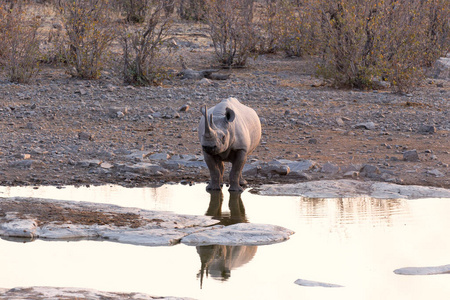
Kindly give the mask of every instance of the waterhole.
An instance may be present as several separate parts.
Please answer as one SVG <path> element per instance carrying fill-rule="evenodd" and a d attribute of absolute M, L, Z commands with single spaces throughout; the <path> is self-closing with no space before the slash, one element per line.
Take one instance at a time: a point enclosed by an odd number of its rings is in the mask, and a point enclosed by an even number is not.
<path fill-rule="evenodd" d="M 197 184 L 193 186 L 167 185 L 155 188 L 126 188 L 117 186 L 65 187 L 0 187 L 0 197 L 20 196 L 106 203 L 146 209 L 197 215 L 208 214 L 226 224 L 245 222 L 279 225 L 295 231 L 289 240 L 277 244 L 261 246 L 213 246 L 195 247 L 180 244 L 168 247 L 151 247 L 96 241 L 56 241 L 12 242 L 0 238 L 0 288 L 37 286 L 77 287 L 119 292 L 139 292 L 159 296 L 174 296 L 201 299 L 446 299 L 450 293 L 450 275 L 405 276 L 395 274 L 394 270 L 406 267 L 437 266 L 450 264 L 450 199 L 382 200 L 365 197 L 332 199 L 316 199 L 297 197 L 262 196 L 244 192 L 236 202 L 224 188 L 223 197 L 213 197 L 205 191 L 205 185 Z M 328 284 L 316 287 L 294 284 L 300 282 L 319 282 Z"/>

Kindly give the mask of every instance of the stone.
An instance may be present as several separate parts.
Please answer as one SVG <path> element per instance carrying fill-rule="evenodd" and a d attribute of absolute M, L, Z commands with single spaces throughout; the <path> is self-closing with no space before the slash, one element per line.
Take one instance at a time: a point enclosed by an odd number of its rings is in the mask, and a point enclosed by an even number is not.
<path fill-rule="evenodd" d="M 102 162 L 100 165 L 101 168 L 106 169 L 110 169 L 114 167 L 111 163 L 106 162 Z"/>
<path fill-rule="evenodd" d="M 443 173 L 436 169 L 432 169 L 434 170 L 428 170 L 426 173 L 430 175 L 432 175 L 436 177 L 444 177 L 445 175 Z"/>
<path fill-rule="evenodd" d="M 181 239 L 181 243 L 188 245 L 198 246 L 213 245 L 225 245 L 229 246 L 242 245 L 266 245 L 276 243 L 287 240 L 295 232 L 280 226 L 263 224 L 241 223 L 230 225 L 231 226 L 216 226 L 210 227 L 210 230 L 205 230 L 190 234 Z"/>
<path fill-rule="evenodd" d="M 313 138 L 312 138 L 308 140 L 308 143 L 311 144 L 317 144 L 318 143 L 317 139 Z"/>
<path fill-rule="evenodd" d="M 170 158 L 169 154 L 165 153 L 154 153 L 156 154 L 152 154 L 146 157 L 149 159 L 152 160 L 168 160 Z"/>
<path fill-rule="evenodd" d="M 326 287 L 330 288 L 343 287 L 342 285 L 327 283 L 315 281 L 308 280 L 302 279 L 297 279 L 294 283 L 298 285 L 310 287 Z"/>
<path fill-rule="evenodd" d="M 437 131 L 435 126 L 431 125 L 421 125 L 419 128 L 419 133 L 428 134 L 432 134 L 437 132 L 435 131 Z"/>
<path fill-rule="evenodd" d="M 147 151 L 137 150 L 133 150 L 133 151 L 125 156 L 126 159 L 134 161 L 142 161 L 143 159 L 148 157 L 151 153 L 152 152 Z"/>
<path fill-rule="evenodd" d="M 398 275 L 430 275 L 445 274 L 449 274 L 450 272 L 450 264 L 446 265 L 439 266 L 425 267 L 410 267 L 402 268 L 394 270 L 394 273 Z"/>
<path fill-rule="evenodd" d="M 187 112 L 190 108 L 191 107 L 187 104 L 185 104 L 178 110 L 181 112 Z"/>
<path fill-rule="evenodd" d="M 342 179 L 340 180 L 326 180 L 303 182 L 291 184 L 264 185 L 254 188 L 252 192 L 262 195 L 266 195 L 271 196 L 275 195 L 284 196 L 296 196 L 316 198 L 334 198 L 349 197 L 366 196 L 381 199 L 410 199 L 433 198 L 450 198 L 450 189 L 432 187 L 409 185 L 403 185 L 391 183 L 381 182 L 361 181 L 349 179 Z"/>
<path fill-rule="evenodd" d="M 367 177 L 373 177 L 376 175 L 380 174 L 380 171 L 378 167 L 369 164 L 364 164 L 360 170 L 360 174 Z"/>
<path fill-rule="evenodd" d="M 77 162 L 77 164 L 78 166 L 87 168 L 88 167 L 96 167 L 100 166 L 102 162 L 101 160 L 93 159 L 91 160 L 85 160 Z"/>
<path fill-rule="evenodd" d="M 355 129 L 359 129 L 374 130 L 376 126 L 374 122 L 365 122 L 363 123 L 359 123 L 354 126 Z"/>
<path fill-rule="evenodd" d="M 341 120 L 343 119 L 339 117 L 337 118 L 336 119 L 336 123 L 340 126 L 344 126 L 345 124 L 343 120 Z"/>
<path fill-rule="evenodd" d="M 432 70 L 430 76 L 431 77 L 435 79 L 449 79 L 450 77 L 450 57 L 441 57 L 436 61 Z"/>
<path fill-rule="evenodd" d="M 108 109 L 108 113 L 109 117 L 114 118 L 122 117 L 127 114 L 128 114 L 128 108 L 126 107 L 111 107 Z"/>
<path fill-rule="evenodd" d="M 119 170 L 123 172 L 127 172 L 136 173 L 144 175 L 161 175 L 168 172 L 168 170 L 160 166 L 160 165 L 143 162 L 140 162 L 135 164 L 129 165 L 130 164 L 120 165 L 116 165 L 116 166 Z"/>
<path fill-rule="evenodd" d="M 339 172 L 340 171 L 340 167 L 338 165 L 328 162 L 324 164 L 323 163 L 321 170 L 322 173 L 333 174 L 335 174 Z"/>
<path fill-rule="evenodd" d="M 345 178 L 350 178 L 354 179 L 358 178 L 360 173 L 357 171 L 347 171 L 349 172 L 345 172 L 343 176 Z"/>
<path fill-rule="evenodd" d="M 417 150 L 413 149 L 415 150 L 409 150 L 404 152 L 403 155 L 403 160 L 409 162 L 415 162 L 420 160 L 418 155 Z"/>
<path fill-rule="evenodd" d="M 94 139 L 93 135 L 85 132 L 79 132 L 78 135 L 78 139 L 88 141 L 92 141 Z"/>
<path fill-rule="evenodd" d="M 147 294 L 141 293 L 105 292 L 92 289 L 65 287 L 32 286 L 34 287 L 17 287 L 10 289 L 0 289 L 0 300 L 17 299 L 99 299 L 120 300 L 125 299 L 148 300 L 160 299 L 161 300 L 192 300 L 192 298 L 185 298 L 169 296 L 167 297 L 152 296 Z"/>
<path fill-rule="evenodd" d="M 28 169 L 32 167 L 35 163 L 35 161 L 30 159 L 26 159 L 24 160 L 14 161 L 9 163 L 9 166 L 21 169 Z"/>
<path fill-rule="evenodd" d="M 202 78 L 198 83 L 198 85 L 201 85 L 210 86 L 214 84 L 210 79 L 206 78 Z"/>

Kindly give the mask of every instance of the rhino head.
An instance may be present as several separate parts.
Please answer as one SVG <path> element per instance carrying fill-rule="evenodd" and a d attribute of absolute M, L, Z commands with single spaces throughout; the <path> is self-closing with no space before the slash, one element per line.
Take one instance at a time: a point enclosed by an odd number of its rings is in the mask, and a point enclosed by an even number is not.
<path fill-rule="evenodd" d="M 208 112 L 206 106 L 203 106 L 201 110 L 204 118 L 204 128 L 203 132 L 201 136 L 201 143 L 203 151 L 211 155 L 215 155 L 221 153 L 226 152 L 229 148 L 231 144 L 234 137 L 234 133 L 232 131 L 232 124 L 235 118 L 235 112 L 231 109 L 227 107 L 225 111 L 223 118 L 216 118 L 215 122 L 211 113 L 208 119 Z"/>

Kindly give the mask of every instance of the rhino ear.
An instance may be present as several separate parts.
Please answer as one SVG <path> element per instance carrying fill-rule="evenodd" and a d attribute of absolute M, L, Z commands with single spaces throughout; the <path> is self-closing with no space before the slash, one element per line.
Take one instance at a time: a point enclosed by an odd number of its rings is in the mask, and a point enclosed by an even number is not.
<path fill-rule="evenodd" d="M 226 108 L 226 112 L 225 116 L 227 121 L 230 123 L 234 121 L 235 117 L 235 113 L 232 109 L 228 108 Z"/>

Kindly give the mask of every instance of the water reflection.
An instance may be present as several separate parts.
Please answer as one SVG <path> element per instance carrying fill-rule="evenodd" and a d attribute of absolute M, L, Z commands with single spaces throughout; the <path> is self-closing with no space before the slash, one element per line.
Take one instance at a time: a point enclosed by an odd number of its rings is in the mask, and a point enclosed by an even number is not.
<path fill-rule="evenodd" d="M 248 222 L 246 217 L 245 208 L 241 196 L 242 192 L 229 192 L 230 196 L 228 204 L 230 212 L 222 212 L 222 208 L 224 196 L 222 190 L 219 191 L 207 191 L 210 195 L 210 199 L 209 206 L 207 210 L 205 215 L 214 217 L 213 219 L 219 220 L 221 225 L 226 225 L 224 226 L 240 223 L 244 223 Z"/>
<path fill-rule="evenodd" d="M 341 198 L 335 199 L 312 198 L 301 197 L 299 202 L 301 215 L 310 216 L 314 218 L 327 218 L 336 225 L 345 224 L 353 224 L 368 223 L 372 224 L 381 223 L 392 227 L 393 217 L 399 214 L 408 215 L 408 208 L 407 201 L 403 199 L 393 199 L 389 200 L 383 199 L 378 199 L 367 197 Z"/>
<path fill-rule="evenodd" d="M 200 288 L 202 288 L 204 276 L 210 276 L 215 279 L 226 281 L 231 275 L 231 270 L 238 268 L 246 264 L 252 260 L 257 250 L 257 246 L 235 246 L 213 245 L 208 246 L 200 246 L 196 247 L 201 261 L 201 268 L 197 277 L 200 278 Z"/>
<path fill-rule="evenodd" d="M 197 276 L 200 280 L 200 288 L 202 288 L 204 277 L 210 276 L 214 279 L 225 281 L 231 276 L 231 270 L 241 267 L 252 260 L 257 250 L 257 246 L 244 246 L 207 245 L 209 246 L 196 246 L 197 252 L 200 256 L 201 268 Z M 239 223 L 244 223 L 248 222 L 246 215 L 241 192 L 229 192 L 230 195 L 228 205 L 230 212 L 222 212 L 222 208 L 224 197 L 222 190 L 218 191 L 207 191 L 210 195 L 210 200 L 206 215 L 211 216 L 215 219 L 220 221 L 219 224 L 226 226 Z"/>

